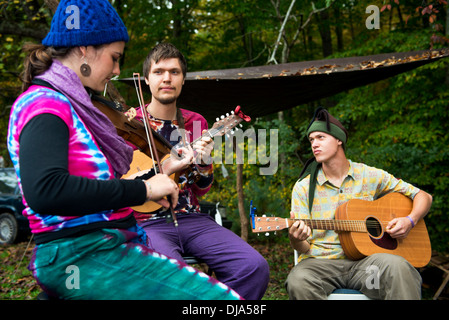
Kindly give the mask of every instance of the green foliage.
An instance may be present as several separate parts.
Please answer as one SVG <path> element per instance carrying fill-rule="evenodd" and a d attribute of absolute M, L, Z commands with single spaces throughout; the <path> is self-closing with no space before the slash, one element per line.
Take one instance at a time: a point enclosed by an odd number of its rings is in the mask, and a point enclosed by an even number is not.
<path fill-rule="evenodd" d="M 247 129 L 260 134 L 259 130 L 267 130 L 265 141 L 258 139 L 256 149 L 249 149 L 249 145 L 255 146 L 254 141 L 248 141 L 242 146 L 245 159 L 243 167 L 243 178 L 245 198 L 245 206 L 246 214 L 249 214 L 250 202 L 253 201 L 259 215 L 265 214 L 289 217 L 291 190 L 300 173 L 301 167 L 298 163 L 297 152 L 299 147 L 297 135 L 291 125 L 277 119 L 259 119 L 252 127 Z M 215 179 L 213 187 L 204 198 L 208 201 L 220 202 L 227 207 L 227 216 L 238 223 L 239 218 L 236 185 L 236 152 L 232 152 L 232 164 L 227 161 L 223 164 L 214 164 Z M 278 162 L 276 173 L 267 175 L 261 174 L 261 169 L 269 167 L 272 160 Z M 256 164 L 249 164 L 248 159 L 253 154 L 256 160 Z M 239 233 L 240 224 L 234 222 L 234 231 Z M 271 149 L 273 143 L 277 142 L 277 155 L 275 159 L 275 150 Z M 261 160 L 260 153 L 270 159 L 270 163 Z M 225 159 L 225 143 L 223 143 L 221 158 Z M 269 132 L 270 128 L 277 139 L 271 139 Z M 223 167 L 225 167 L 228 176 L 224 178 Z"/>
<path fill-rule="evenodd" d="M 278 172 L 273 176 L 259 176 L 254 167 L 244 166 L 245 194 L 246 205 L 249 210 L 249 200 L 253 200 L 260 214 L 266 213 L 288 217 L 290 192 L 302 167 L 301 163 L 310 156 L 309 146 L 305 136 L 305 130 L 313 109 L 319 104 L 328 105 L 331 113 L 341 120 L 350 132 L 347 155 L 350 159 L 384 169 L 399 178 L 411 183 L 433 195 L 433 204 L 426 221 L 434 250 L 449 251 L 449 227 L 445 216 L 448 206 L 447 190 L 449 186 L 449 147 L 447 102 L 449 97 L 447 80 L 449 65 L 449 61 L 444 59 L 417 69 L 377 83 L 352 90 L 307 106 L 301 106 L 285 112 L 285 121 L 280 121 L 276 118 L 260 120 L 255 125 L 264 128 L 275 128 L 279 130 L 280 152 L 285 159 Z M 377 39 L 359 46 L 355 42 L 352 49 L 344 53 L 344 56 L 365 55 L 396 51 L 410 51 L 422 49 L 422 43 L 429 39 L 431 32 L 413 31 L 406 34 L 399 32 L 382 32 Z M 238 218 L 237 206 L 235 192 L 228 195 L 220 190 L 212 190 L 208 195 L 222 200 L 228 198 L 234 213 L 231 217 Z M 226 181 L 226 190 L 235 190 L 235 178 L 232 174 Z M 216 176 L 216 184 L 221 185 L 222 179 L 219 172 Z M 395 50 L 394 43 L 399 44 L 400 50 Z"/>
<path fill-rule="evenodd" d="M 0 245 L 0 262 L 1 266 L 0 271 L 0 300 L 26 300 L 35 299 L 41 290 L 33 277 L 31 272 L 27 269 L 31 256 L 34 245 L 30 247 L 27 246 L 28 241 L 15 245 Z"/>

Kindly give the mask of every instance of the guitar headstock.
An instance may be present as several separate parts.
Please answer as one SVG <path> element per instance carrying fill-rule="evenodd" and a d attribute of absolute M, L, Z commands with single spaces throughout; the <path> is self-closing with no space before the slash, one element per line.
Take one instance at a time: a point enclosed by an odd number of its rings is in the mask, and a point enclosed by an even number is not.
<path fill-rule="evenodd" d="M 255 216 L 253 222 L 252 231 L 253 233 L 266 232 L 273 232 L 277 231 L 282 230 L 289 227 L 288 222 L 288 220 L 284 218 L 275 217 Z"/>
<path fill-rule="evenodd" d="M 276 217 L 267 217 L 264 215 L 260 217 L 255 215 L 257 208 L 253 205 L 253 201 L 251 199 L 250 206 L 250 214 L 252 229 L 251 227 L 253 233 L 267 232 L 275 232 L 289 227 L 289 223 L 288 219 Z"/>
<path fill-rule="evenodd" d="M 251 118 L 242 112 L 240 106 L 236 107 L 235 111 L 231 111 L 231 114 L 227 113 L 226 116 L 222 115 L 219 119 L 218 117 L 210 130 L 213 134 L 210 135 L 215 136 L 222 136 L 230 132 L 232 134 L 235 132 L 233 130 L 238 126 L 242 127 L 241 121 L 250 122 Z"/>

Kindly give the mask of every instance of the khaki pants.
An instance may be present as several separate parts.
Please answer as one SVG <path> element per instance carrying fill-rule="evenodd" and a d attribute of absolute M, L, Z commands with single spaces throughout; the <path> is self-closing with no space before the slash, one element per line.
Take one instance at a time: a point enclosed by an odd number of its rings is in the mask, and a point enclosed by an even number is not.
<path fill-rule="evenodd" d="M 421 285 L 422 281 L 419 272 L 402 257 L 390 254 L 375 254 L 358 261 L 354 261 L 346 259 L 338 260 L 307 258 L 296 265 L 291 271 L 286 282 L 286 286 L 290 299 L 297 300 L 312 300 L 327 299 L 327 297 L 334 289 L 343 288 L 359 290 L 371 299 L 392 300 L 417 300 L 421 299 Z"/>

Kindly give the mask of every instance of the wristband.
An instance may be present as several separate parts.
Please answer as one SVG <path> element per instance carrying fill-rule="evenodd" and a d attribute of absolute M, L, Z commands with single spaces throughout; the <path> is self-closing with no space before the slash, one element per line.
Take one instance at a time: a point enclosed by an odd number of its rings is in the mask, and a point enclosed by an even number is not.
<path fill-rule="evenodd" d="M 414 228 L 415 224 L 413 220 L 410 216 L 406 216 L 410 221 L 413 229 L 413 226 Z"/>
<path fill-rule="evenodd" d="M 147 201 L 151 200 L 152 195 L 152 191 L 150 182 L 148 180 L 144 180 L 144 182 L 147 188 L 148 192 Z"/>

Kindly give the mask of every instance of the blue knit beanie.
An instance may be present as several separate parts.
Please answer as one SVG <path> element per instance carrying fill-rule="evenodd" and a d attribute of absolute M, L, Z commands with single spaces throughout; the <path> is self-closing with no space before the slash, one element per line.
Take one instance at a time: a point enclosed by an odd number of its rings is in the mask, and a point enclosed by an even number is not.
<path fill-rule="evenodd" d="M 46 46 L 61 47 L 72 47 L 79 46 L 98 45 L 121 41 L 129 42 L 129 38 L 127 30 L 123 22 L 111 4 L 106 0 L 61 0 L 55 13 L 52 19 L 50 31 L 41 43 Z"/>

